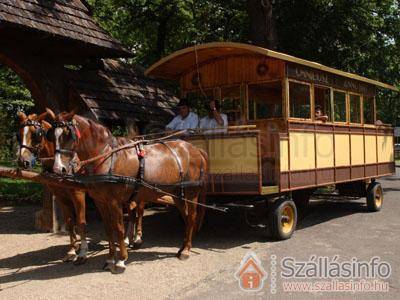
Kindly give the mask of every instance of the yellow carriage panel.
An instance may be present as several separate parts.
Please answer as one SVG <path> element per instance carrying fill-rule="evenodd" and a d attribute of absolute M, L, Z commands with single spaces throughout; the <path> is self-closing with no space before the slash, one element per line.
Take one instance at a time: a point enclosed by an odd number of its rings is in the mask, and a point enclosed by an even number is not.
<path fill-rule="evenodd" d="M 317 135 L 316 133 L 317 153 L 317 168 L 325 168 L 334 167 L 334 138 L 333 134 L 326 134 L 318 133 Z"/>
<path fill-rule="evenodd" d="M 377 140 L 376 136 L 368 135 L 366 135 L 365 138 L 365 163 L 368 164 L 373 164 L 377 163 L 377 159 L 376 144 Z"/>
<path fill-rule="evenodd" d="M 378 136 L 378 161 L 379 163 L 388 162 L 392 162 L 394 159 L 394 151 L 393 136 Z"/>
<path fill-rule="evenodd" d="M 361 165 L 365 163 L 364 160 L 364 139 L 363 135 L 351 135 L 351 164 L 354 165 Z"/>
<path fill-rule="evenodd" d="M 350 164 L 350 142 L 349 135 L 347 134 L 336 134 L 335 137 L 335 147 L 336 163 L 336 167 L 345 166 L 349 166 Z"/>
<path fill-rule="evenodd" d="M 236 137 L 228 138 L 230 137 L 203 139 L 190 139 L 190 142 L 194 145 L 206 151 L 209 156 L 209 170 L 210 174 L 233 174 L 252 173 L 256 174 L 259 173 L 258 148 L 257 136 L 251 137 Z"/>
<path fill-rule="evenodd" d="M 283 172 L 289 171 L 289 163 L 288 158 L 289 160 L 289 151 L 288 149 L 289 145 L 289 141 L 287 140 L 281 140 L 280 143 L 280 171 Z"/>
<path fill-rule="evenodd" d="M 290 170 L 294 171 L 297 170 L 306 170 L 315 168 L 315 140 L 314 133 L 290 132 L 289 136 L 290 152 Z"/>

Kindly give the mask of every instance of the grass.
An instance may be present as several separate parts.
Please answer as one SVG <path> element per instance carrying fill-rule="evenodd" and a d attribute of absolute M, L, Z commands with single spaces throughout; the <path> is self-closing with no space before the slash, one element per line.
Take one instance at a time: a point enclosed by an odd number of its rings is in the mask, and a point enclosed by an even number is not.
<path fill-rule="evenodd" d="M 40 203 L 42 198 L 43 186 L 40 184 L 23 180 L 7 178 L 0 178 L 0 201 L 5 202 L 11 202 L 14 204 L 25 204 Z M 15 167 L 14 163 L 6 162 L 0 162 L 0 166 L 11 167 Z"/>

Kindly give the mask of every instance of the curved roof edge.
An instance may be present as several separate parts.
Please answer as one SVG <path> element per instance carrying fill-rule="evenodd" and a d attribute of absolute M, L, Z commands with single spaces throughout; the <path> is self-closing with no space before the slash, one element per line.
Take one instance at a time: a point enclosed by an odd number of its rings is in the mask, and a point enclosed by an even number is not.
<path fill-rule="evenodd" d="M 148 68 L 145 72 L 145 76 L 152 76 L 160 78 L 176 80 L 183 72 L 175 71 L 177 72 L 168 72 L 168 74 L 162 74 L 162 67 L 168 63 L 173 61 L 179 64 L 180 61 L 187 55 L 196 51 L 200 54 L 202 52 L 218 48 L 233 49 L 240 51 L 242 53 L 255 54 L 259 54 L 289 62 L 291 62 L 317 69 L 341 76 L 368 83 L 379 87 L 399 92 L 400 90 L 394 86 L 348 72 L 342 71 L 314 62 L 299 58 L 286 54 L 274 51 L 264 48 L 248 44 L 229 42 L 213 42 L 194 46 L 179 50 L 163 58 Z M 205 61 L 198 61 L 199 64 Z M 185 69 L 191 68 L 189 67 Z"/>

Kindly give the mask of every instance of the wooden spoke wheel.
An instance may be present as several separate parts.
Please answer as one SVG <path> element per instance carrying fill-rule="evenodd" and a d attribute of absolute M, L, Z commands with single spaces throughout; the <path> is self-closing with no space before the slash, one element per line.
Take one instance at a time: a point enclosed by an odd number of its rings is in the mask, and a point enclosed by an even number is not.
<path fill-rule="evenodd" d="M 372 182 L 369 186 L 367 190 L 367 195 L 366 200 L 367 198 L 367 207 L 368 211 L 372 212 L 376 212 L 381 210 L 383 203 L 383 189 L 380 183 L 376 182 Z"/>
<path fill-rule="evenodd" d="M 281 240 L 289 239 L 293 234 L 296 228 L 297 224 L 297 209 L 294 201 L 285 198 L 281 198 L 273 203 L 270 208 L 269 212 L 268 221 L 268 229 L 270 234 L 274 239 Z"/>

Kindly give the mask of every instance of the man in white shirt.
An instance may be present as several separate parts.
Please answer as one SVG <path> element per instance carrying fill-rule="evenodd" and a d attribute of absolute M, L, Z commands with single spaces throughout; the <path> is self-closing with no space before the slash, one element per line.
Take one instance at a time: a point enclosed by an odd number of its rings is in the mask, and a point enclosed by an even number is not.
<path fill-rule="evenodd" d="M 202 129 L 205 134 L 226 133 L 227 131 L 228 123 L 228 119 L 226 114 L 218 112 L 220 111 L 219 103 L 214 101 L 210 101 L 209 105 L 209 109 L 208 116 L 205 117 L 201 119 L 200 124 L 200 129 Z"/>
<path fill-rule="evenodd" d="M 190 108 L 187 100 L 182 98 L 178 104 L 178 110 L 179 114 L 166 126 L 166 130 L 169 131 L 178 131 L 188 129 L 195 129 L 198 127 L 199 119 L 196 113 L 190 111 Z"/>

